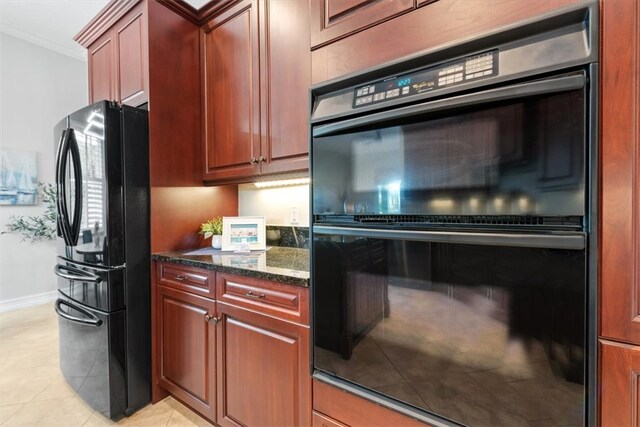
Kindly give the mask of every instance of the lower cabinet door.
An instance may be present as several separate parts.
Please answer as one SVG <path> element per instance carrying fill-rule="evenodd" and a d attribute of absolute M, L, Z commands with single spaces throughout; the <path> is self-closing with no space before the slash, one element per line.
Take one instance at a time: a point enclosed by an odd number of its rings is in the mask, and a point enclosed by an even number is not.
<path fill-rule="evenodd" d="M 211 421 L 215 421 L 215 346 L 216 342 L 215 307 L 215 301 L 199 296 L 164 287 L 158 285 L 156 295 L 158 355 L 158 368 L 157 377 L 160 385 L 180 400 Z"/>
<path fill-rule="evenodd" d="M 600 340 L 601 364 L 601 426 L 640 426 L 640 347 Z"/>
<path fill-rule="evenodd" d="M 217 373 L 218 389 L 218 410 L 217 423 L 223 426 L 271 427 L 294 426 L 311 426 L 311 397 L 309 328 L 218 302 L 217 307 L 219 316 Z"/>

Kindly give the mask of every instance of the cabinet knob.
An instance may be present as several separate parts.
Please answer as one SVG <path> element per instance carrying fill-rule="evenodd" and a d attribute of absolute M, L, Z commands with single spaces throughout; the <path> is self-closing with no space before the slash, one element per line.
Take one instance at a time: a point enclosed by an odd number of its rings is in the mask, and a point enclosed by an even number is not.
<path fill-rule="evenodd" d="M 213 322 L 214 324 L 218 324 L 220 320 L 219 318 L 211 316 L 209 313 L 206 313 L 204 317 L 207 322 Z"/>
<path fill-rule="evenodd" d="M 264 156 L 260 156 L 258 159 L 259 162 L 265 162 L 267 160 Z"/>
<path fill-rule="evenodd" d="M 175 274 L 175 279 L 179 281 L 182 281 L 187 279 L 187 277 L 179 274 L 177 274 L 176 276 Z"/>
<path fill-rule="evenodd" d="M 250 164 L 253 165 L 257 163 L 258 163 L 258 159 L 257 159 L 254 157 L 252 157 L 250 161 Z"/>

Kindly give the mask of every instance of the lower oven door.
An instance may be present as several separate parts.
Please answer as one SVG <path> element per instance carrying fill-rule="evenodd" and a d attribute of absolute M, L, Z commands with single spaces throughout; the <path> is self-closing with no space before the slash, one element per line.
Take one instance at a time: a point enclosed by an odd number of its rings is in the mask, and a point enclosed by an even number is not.
<path fill-rule="evenodd" d="M 587 292 L 585 235 L 580 233 L 557 235 L 434 232 L 378 230 L 314 226 L 313 233 L 314 366 L 319 377 L 329 375 L 363 387 L 422 411 L 462 424 L 478 426 L 579 425 L 584 424 L 586 403 L 586 300 Z"/>
<path fill-rule="evenodd" d="M 60 366 L 64 377 L 88 405 L 110 418 L 117 419 L 123 415 L 126 407 L 125 374 L 125 315 L 124 310 L 108 313 L 97 311 L 82 305 L 62 294 L 54 304 L 59 321 Z"/>

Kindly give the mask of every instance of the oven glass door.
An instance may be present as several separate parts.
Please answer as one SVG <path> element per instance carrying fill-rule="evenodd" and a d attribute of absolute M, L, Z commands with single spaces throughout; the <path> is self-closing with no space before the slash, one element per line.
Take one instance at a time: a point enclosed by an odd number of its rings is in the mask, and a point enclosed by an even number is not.
<path fill-rule="evenodd" d="M 511 246 L 497 238 L 492 244 L 470 244 L 367 237 L 338 233 L 313 233 L 314 367 L 322 371 L 461 424 L 482 426 L 583 425 L 585 412 L 586 249 L 560 249 L 567 242 L 534 248 Z"/>
<path fill-rule="evenodd" d="M 313 192 L 313 214 L 384 215 L 469 215 L 558 217 L 585 216 L 585 168 L 588 146 L 586 132 L 587 103 L 586 98 L 587 83 L 583 74 L 577 74 L 515 85 L 393 109 L 332 123 L 314 126 L 312 144 Z"/>

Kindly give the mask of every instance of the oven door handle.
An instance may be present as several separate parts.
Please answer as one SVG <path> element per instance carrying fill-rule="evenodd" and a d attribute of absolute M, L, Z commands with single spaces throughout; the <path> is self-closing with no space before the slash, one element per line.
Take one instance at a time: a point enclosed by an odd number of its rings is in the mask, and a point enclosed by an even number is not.
<path fill-rule="evenodd" d="M 406 118 L 420 114 L 438 111 L 442 111 L 481 104 L 555 93 L 580 89 L 585 87 L 586 76 L 582 73 L 572 75 L 518 84 L 457 96 L 389 110 L 382 112 L 369 114 L 362 117 L 350 119 L 313 128 L 313 137 L 320 137 L 343 133 L 344 131 L 373 123 Z"/>
<path fill-rule="evenodd" d="M 313 233 L 320 235 L 329 235 L 363 237 L 382 239 L 418 241 L 441 243 L 466 244 L 500 246 L 575 250 L 585 250 L 586 233 L 578 232 L 559 234 L 496 233 L 476 232 L 424 231 L 385 229 L 366 229 L 345 227 L 323 226 L 313 226 Z"/>

